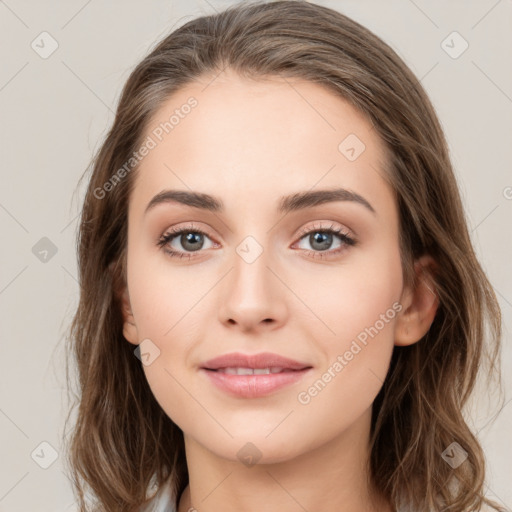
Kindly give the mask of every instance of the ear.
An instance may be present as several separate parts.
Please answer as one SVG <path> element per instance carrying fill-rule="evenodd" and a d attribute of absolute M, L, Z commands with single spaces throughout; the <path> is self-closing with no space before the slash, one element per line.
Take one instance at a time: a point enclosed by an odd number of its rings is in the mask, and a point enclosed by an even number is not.
<path fill-rule="evenodd" d="M 114 292 L 123 317 L 123 335 L 127 341 L 135 345 L 139 345 L 138 333 L 132 310 L 127 286 L 120 274 L 120 271 L 118 266 L 118 262 L 114 262 L 109 265 L 109 269 L 112 274 Z"/>
<path fill-rule="evenodd" d="M 132 311 L 127 287 L 125 286 L 121 294 L 120 299 L 123 318 L 123 335 L 126 340 L 135 345 L 139 345 L 138 331 L 137 329 Z"/>
<path fill-rule="evenodd" d="M 435 281 L 434 277 L 436 268 L 436 264 L 432 257 L 428 255 L 424 255 L 417 260 L 414 264 L 414 269 L 416 278 L 413 286 L 404 288 L 400 302 L 403 308 L 397 318 L 395 325 L 395 345 L 402 346 L 412 345 L 421 339 L 428 331 L 435 317 L 439 303 L 439 299 L 435 289 Z"/>

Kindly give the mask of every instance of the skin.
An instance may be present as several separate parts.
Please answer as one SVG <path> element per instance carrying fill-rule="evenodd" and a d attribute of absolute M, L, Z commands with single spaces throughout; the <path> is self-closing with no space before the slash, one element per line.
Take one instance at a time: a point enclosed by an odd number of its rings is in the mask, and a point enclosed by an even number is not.
<path fill-rule="evenodd" d="M 195 508 L 201 512 L 226 511 L 329 511 L 394 510 L 365 482 L 372 403 L 384 382 L 394 345 L 414 344 L 426 333 L 435 315 L 437 300 L 425 278 L 414 289 L 404 286 L 399 249 L 399 224 L 395 195 L 384 177 L 385 147 L 368 120 L 347 102 L 317 84 L 294 79 L 247 80 L 228 70 L 215 79 L 207 76 L 170 97 L 150 123 L 146 136 L 193 95 L 199 103 L 142 161 L 129 202 L 127 264 L 127 285 L 123 292 L 124 337 L 134 346 L 149 338 L 161 352 L 143 371 L 158 403 L 184 433 L 190 483 L 179 500 L 179 512 Z M 208 359 L 234 351 L 250 354 L 269 351 L 312 365 L 310 376 L 269 396 L 252 399 L 233 397 L 217 389 L 198 368 Z M 403 307 L 308 404 L 301 404 L 296 397 L 317 381 L 365 328 L 371 326 L 397 302 Z M 375 214 L 354 201 L 336 201 L 281 215 L 276 209 L 280 197 L 294 192 L 343 187 L 363 196 L 374 208 Z M 225 203 L 224 213 L 213 213 L 177 203 L 161 204 L 143 214 L 152 197 L 165 189 L 194 190 L 218 196 Z M 192 259 L 171 258 L 156 242 L 172 227 L 191 227 L 207 232 L 201 251 L 188 250 L 177 235 L 171 249 L 191 255 Z M 335 234 L 324 252 L 302 232 L 331 228 L 341 228 L 357 240 L 357 245 L 347 247 Z M 355 161 L 350 161 L 337 149 L 340 142 L 353 132 L 367 147 Z M 236 252 L 245 237 L 252 236 L 264 251 L 250 264 Z M 262 453 L 257 465 L 245 466 L 236 454 L 249 441 Z M 416 272 L 427 272 L 434 263 L 427 255 L 416 262 Z"/>

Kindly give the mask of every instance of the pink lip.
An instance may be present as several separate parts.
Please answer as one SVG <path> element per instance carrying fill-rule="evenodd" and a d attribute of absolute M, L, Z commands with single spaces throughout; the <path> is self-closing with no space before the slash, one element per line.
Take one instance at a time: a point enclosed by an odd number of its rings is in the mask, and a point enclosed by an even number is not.
<path fill-rule="evenodd" d="M 252 355 L 247 355 L 240 353 L 231 353 L 210 360 L 201 365 L 201 372 L 205 373 L 214 385 L 220 389 L 234 396 L 245 398 L 254 398 L 268 395 L 282 388 L 298 381 L 312 369 L 311 365 L 297 361 L 275 354 L 266 352 Z M 237 367 L 258 369 L 276 367 L 285 369 L 282 373 L 249 375 L 235 375 L 222 373 L 214 370 L 229 367 Z"/>
<path fill-rule="evenodd" d="M 221 373 L 217 371 L 202 368 L 201 372 L 205 373 L 213 383 L 220 389 L 234 396 L 245 398 L 255 398 L 264 396 L 272 393 L 288 385 L 295 383 L 311 370 L 311 368 L 299 370 L 291 370 L 273 374 L 245 375 L 236 375 Z"/>
<path fill-rule="evenodd" d="M 201 366 L 201 368 L 213 370 L 230 367 L 238 367 L 258 369 L 272 367 L 280 367 L 292 370 L 300 370 L 311 367 L 311 365 L 290 359 L 273 353 L 267 352 L 256 354 L 248 355 L 236 352 L 223 355 L 205 362 Z"/>

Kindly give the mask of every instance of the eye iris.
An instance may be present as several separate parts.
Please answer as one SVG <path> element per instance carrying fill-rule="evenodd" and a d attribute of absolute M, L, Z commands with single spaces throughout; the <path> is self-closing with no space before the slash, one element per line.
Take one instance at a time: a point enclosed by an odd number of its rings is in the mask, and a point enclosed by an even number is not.
<path fill-rule="evenodd" d="M 316 232 L 310 235 L 310 242 L 312 247 L 315 248 L 315 243 L 320 243 L 320 247 L 316 247 L 316 249 L 321 250 L 327 250 L 332 243 L 332 234 L 323 232 Z"/>
<path fill-rule="evenodd" d="M 195 251 L 201 249 L 204 243 L 203 235 L 199 233 L 190 232 L 182 235 L 181 234 L 180 241 L 182 245 L 186 250 Z"/>

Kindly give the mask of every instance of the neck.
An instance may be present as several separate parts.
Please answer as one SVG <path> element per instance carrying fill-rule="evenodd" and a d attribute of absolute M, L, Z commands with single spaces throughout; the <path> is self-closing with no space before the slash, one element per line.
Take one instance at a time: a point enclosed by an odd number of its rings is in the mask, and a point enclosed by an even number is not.
<path fill-rule="evenodd" d="M 242 510 L 249 512 L 264 510 L 268 512 L 281 512 L 285 510 L 300 510 L 334 512 L 393 512 L 391 506 L 369 484 L 367 464 L 368 456 L 369 422 L 371 411 L 367 411 L 350 429 L 326 443 L 286 461 L 270 464 L 257 464 L 248 467 L 239 462 L 220 457 L 185 435 L 185 444 L 189 477 L 189 484 L 180 497 L 178 512 L 186 512 L 194 509 L 201 512 L 232 512 Z"/>

